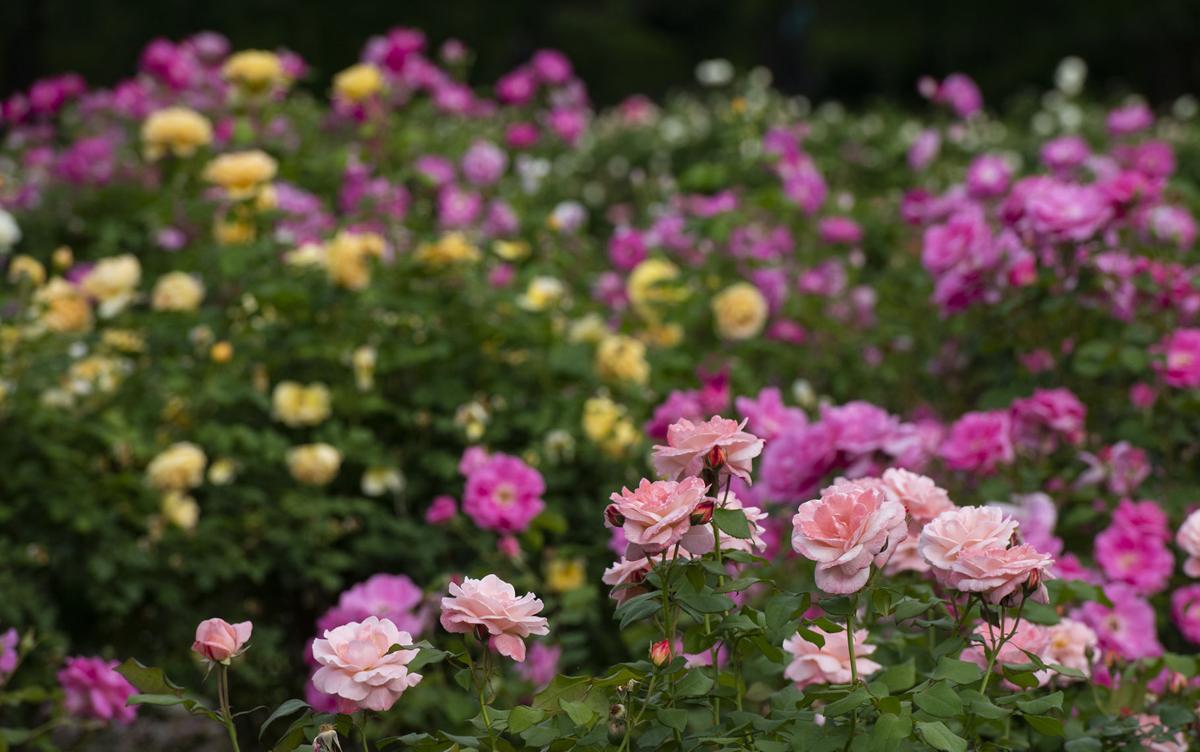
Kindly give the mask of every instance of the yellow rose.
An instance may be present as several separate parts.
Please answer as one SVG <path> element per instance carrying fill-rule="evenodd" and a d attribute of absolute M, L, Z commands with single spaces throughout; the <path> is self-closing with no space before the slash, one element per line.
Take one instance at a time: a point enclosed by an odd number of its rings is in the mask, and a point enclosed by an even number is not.
<path fill-rule="evenodd" d="M 344 70 L 334 77 L 334 89 L 337 96 L 342 99 L 356 103 L 362 102 L 378 94 L 384 88 L 384 79 L 380 70 L 375 66 L 369 63 L 361 63 Z"/>
<path fill-rule="evenodd" d="M 72 249 L 68 246 L 63 245 L 56 249 L 52 255 L 52 261 L 56 268 L 61 269 L 66 269 L 70 267 L 74 264 L 74 257 Z"/>
<path fill-rule="evenodd" d="M 683 328 L 678 324 L 652 324 L 642 331 L 640 338 L 648 344 L 655 347 L 665 348 L 674 347 L 682 341 L 683 335 Z"/>
<path fill-rule="evenodd" d="M 142 124 L 141 137 L 146 158 L 150 160 L 157 160 L 169 152 L 177 157 L 190 157 L 201 147 L 209 145 L 214 137 L 211 122 L 207 118 L 195 111 L 185 107 L 172 107 L 152 113 Z"/>
<path fill-rule="evenodd" d="M 222 74 L 225 79 L 239 87 L 244 93 L 257 94 L 285 86 L 289 83 L 279 56 L 271 52 L 259 50 L 246 50 L 231 55 L 222 67 Z"/>
<path fill-rule="evenodd" d="M 233 353 L 233 346 L 227 341 L 218 341 L 211 346 L 210 353 L 210 358 L 217 363 L 227 363 L 232 359 Z"/>
<path fill-rule="evenodd" d="M 141 267 L 137 258 L 129 253 L 118 256 L 102 259 L 82 279 L 80 286 L 84 293 L 99 302 L 98 311 L 102 317 L 112 316 L 124 309 L 132 299 L 141 278 Z"/>
<path fill-rule="evenodd" d="M 170 491 L 163 496 L 161 504 L 161 514 L 164 520 L 173 525 L 187 531 L 193 530 L 197 524 L 200 510 L 194 498 L 179 491 Z"/>
<path fill-rule="evenodd" d="M 586 572 L 583 559 L 576 558 L 572 559 L 553 559 L 546 566 L 546 583 L 551 590 L 557 592 L 569 592 L 580 588 L 586 583 Z"/>
<path fill-rule="evenodd" d="M 530 255 L 530 249 L 529 244 L 524 241 L 495 240 L 492 247 L 494 253 L 503 260 L 512 262 L 524 259 Z"/>
<path fill-rule="evenodd" d="M 298 267 L 322 267 L 326 265 L 327 255 L 326 247 L 318 243 L 307 243 L 286 253 L 283 259 L 287 265 Z"/>
<path fill-rule="evenodd" d="M 532 279 L 526 291 L 518 300 L 518 304 L 523 308 L 530 311 L 543 311 L 562 300 L 566 291 L 565 285 L 557 278 L 546 276 L 539 276 Z"/>
<path fill-rule="evenodd" d="M 330 392 L 324 384 L 313 383 L 306 386 L 292 381 L 283 381 L 276 385 L 272 395 L 273 416 L 288 426 L 294 427 L 318 425 L 329 417 L 331 411 L 330 404 Z"/>
<path fill-rule="evenodd" d="M 146 468 L 147 479 L 153 487 L 163 491 L 180 491 L 199 486 L 203 481 L 207 458 L 201 447 L 189 442 L 180 442 L 172 445 L 155 457 Z"/>
<path fill-rule="evenodd" d="M 729 340 L 745 340 L 757 336 L 761 331 L 766 321 L 768 313 L 768 304 L 762 293 L 753 285 L 747 282 L 738 282 L 728 287 L 716 295 L 712 301 L 712 309 L 717 333 L 721 338 Z"/>
<path fill-rule="evenodd" d="M 668 284 L 677 280 L 680 275 L 679 269 L 671 262 L 661 259 L 651 258 L 641 262 L 632 270 L 627 281 L 627 294 L 633 307 L 649 312 L 655 305 L 683 301 L 687 296 L 687 290 L 680 286 Z"/>
<path fill-rule="evenodd" d="M 419 261 L 429 266 L 442 267 L 465 263 L 472 263 L 478 261 L 481 255 L 479 249 L 471 243 L 462 233 L 453 232 L 445 235 L 435 243 L 425 243 L 419 247 L 416 254 Z"/>
<path fill-rule="evenodd" d="M 596 369 L 602 378 L 644 384 L 649 376 L 649 365 L 645 358 L 645 345 L 638 340 L 622 335 L 613 334 L 606 337 L 599 343 L 596 354 Z"/>
<path fill-rule="evenodd" d="M 404 477 L 397 469 L 385 467 L 374 467 L 366 469 L 359 484 L 364 495 L 372 497 L 382 496 L 386 493 L 397 493 L 404 488 Z"/>
<path fill-rule="evenodd" d="M 214 485 L 221 486 L 226 485 L 233 481 L 236 476 L 237 467 L 233 461 L 227 458 L 215 460 L 210 466 L 207 474 L 208 482 Z"/>
<path fill-rule="evenodd" d="M 257 237 L 257 230 L 254 223 L 241 218 L 229 219 L 219 214 L 214 220 L 213 232 L 214 238 L 222 246 L 237 245 L 243 245 L 251 242 Z"/>
<path fill-rule="evenodd" d="M 325 248 L 325 262 L 328 276 L 334 284 L 353 290 L 361 290 L 368 286 L 371 280 L 369 258 L 381 258 L 385 249 L 385 242 L 382 237 L 374 233 L 358 233 L 345 231 L 339 233 Z"/>
<path fill-rule="evenodd" d="M 46 276 L 45 268 L 39 261 L 28 255 L 17 255 L 11 259 L 8 274 L 9 282 L 16 283 L 24 279 L 35 286 L 40 286 L 45 282 Z"/>
<path fill-rule="evenodd" d="M 40 320 L 48 329 L 58 332 L 81 332 L 90 330 L 93 323 L 92 310 L 86 298 L 72 285 L 61 278 L 55 278 L 36 292 L 35 301 L 41 308 Z"/>
<path fill-rule="evenodd" d="M 129 353 L 138 353 L 143 351 L 145 346 L 144 338 L 136 331 L 125 329 L 107 329 L 103 332 L 101 340 L 103 344 L 118 351 Z"/>
<path fill-rule="evenodd" d="M 608 397 L 601 396 L 590 398 L 584 402 L 582 425 L 585 435 L 591 440 L 598 443 L 609 437 L 618 421 L 624 413 L 621 407 Z"/>
<path fill-rule="evenodd" d="M 164 311 L 194 311 L 203 300 L 205 293 L 204 285 L 193 275 L 177 271 L 168 273 L 158 279 L 152 293 L 152 305 L 155 310 Z"/>
<path fill-rule="evenodd" d="M 205 166 L 202 177 L 208 182 L 222 187 L 231 198 L 239 199 L 254 198 L 265 184 L 273 180 L 277 173 L 278 165 L 275 159 L 261 150 L 251 150 L 223 154 L 215 158 Z"/>
<path fill-rule="evenodd" d="M 286 461 L 290 474 L 298 482 L 310 485 L 325 485 L 332 481 L 337 474 L 342 460 L 342 454 L 334 447 L 325 443 L 315 443 L 293 447 L 287 452 Z"/>

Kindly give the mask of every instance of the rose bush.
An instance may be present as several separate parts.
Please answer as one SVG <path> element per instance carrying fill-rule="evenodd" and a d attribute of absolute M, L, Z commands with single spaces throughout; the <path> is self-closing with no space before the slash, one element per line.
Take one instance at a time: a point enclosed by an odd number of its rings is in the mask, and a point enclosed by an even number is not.
<path fill-rule="evenodd" d="M 722 745 L 964 749 L 963 745 L 1082 750 L 1171 744 L 1194 733 L 1198 474 L 1193 424 L 1200 413 L 1200 300 L 1191 263 L 1200 139 L 1191 98 L 1158 115 L 1134 98 L 1109 111 L 1079 96 L 1078 61 L 1064 62 L 1063 88 L 996 110 L 965 75 L 919 82 L 933 109 L 917 115 L 883 105 L 858 113 L 781 96 L 762 72 L 657 104 L 638 97 L 598 112 L 562 54 L 544 49 L 493 85 L 471 81 L 461 49 L 403 28 L 373 39 L 326 94 L 292 51 L 233 51 L 219 34 L 149 44 L 133 77 L 105 90 L 62 75 L 7 97 L 1 110 L 0 479 L 0 724 L 10 745 L 132 720 L 131 693 L 218 720 L 234 744 L 254 719 L 230 711 L 230 675 L 265 702 L 299 694 L 285 744 L 330 746 L 365 720 L 345 703 L 386 711 L 368 729 L 429 734 L 402 743 L 440 748 L 459 742 L 431 731 L 451 728 L 489 747 Z M 215 673 L 210 705 L 125 658 L 132 655 L 187 676 L 193 639 Z"/>

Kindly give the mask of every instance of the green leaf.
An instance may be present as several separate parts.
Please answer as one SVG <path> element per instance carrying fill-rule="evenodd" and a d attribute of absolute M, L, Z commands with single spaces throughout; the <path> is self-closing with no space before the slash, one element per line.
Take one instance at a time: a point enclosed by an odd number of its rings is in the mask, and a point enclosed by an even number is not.
<path fill-rule="evenodd" d="M 687 726 L 688 716 L 688 711 L 680 709 L 661 708 L 656 713 L 657 719 L 666 726 L 676 731 L 683 732 Z"/>
<path fill-rule="evenodd" d="M 1066 752 L 1101 752 L 1103 745 L 1100 740 L 1092 737 L 1084 737 L 1072 740 L 1066 742 L 1065 747 Z"/>
<path fill-rule="evenodd" d="M 938 682 L 928 688 L 913 695 L 913 702 L 922 710 L 937 717 L 950 718 L 960 716 L 963 708 L 962 701 L 958 694 L 946 682 Z"/>
<path fill-rule="evenodd" d="M 896 621 L 902 621 L 914 617 L 927 611 L 934 605 L 934 602 L 929 602 L 921 601 L 910 597 L 906 597 L 894 604 L 893 610 Z"/>
<path fill-rule="evenodd" d="M 915 664 L 914 659 L 910 658 L 902 663 L 894 664 L 878 675 L 877 679 L 883 682 L 891 692 L 901 692 L 913 686 L 916 682 Z"/>
<path fill-rule="evenodd" d="M 994 720 L 1006 717 L 1012 712 L 994 704 L 990 699 L 973 689 L 959 688 L 959 695 L 969 710 L 976 715 L 985 719 Z"/>
<path fill-rule="evenodd" d="M 1024 712 L 1030 714 L 1042 714 L 1052 709 L 1061 710 L 1064 696 L 1062 691 L 1057 691 L 1047 695 L 1029 700 L 1019 700 L 1015 703 Z"/>
<path fill-rule="evenodd" d="M 740 539 L 750 539 L 752 532 L 749 523 L 744 512 L 737 509 L 722 509 L 714 510 L 713 518 L 718 528 L 732 537 Z"/>
<path fill-rule="evenodd" d="M 1060 737 L 1064 735 L 1063 725 L 1061 720 L 1049 716 L 1041 715 L 1025 715 L 1024 719 L 1032 729 L 1043 735 Z"/>
<path fill-rule="evenodd" d="M 174 695 L 154 694 L 135 694 L 127 698 L 126 705 L 141 705 L 170 706 L 182 704 L 188 702 L 187 698 Z"/>
<path fill-rule="evenodd" d="M 516 706 L 511 710 L 508 720 L 508 729 L 513 733 L 519 734 L 527 729 L 540 722 L 545 718 L 546 714 L 544 710 L 527 706 Z"/>
<path fill-rule="evenodd" d="M 260 727 L 259 739 L 261 740 L 267 728 L 276 720 L 290 715 L 302 709 L 311 707 L 306 702 L 300 699 L 289 699 L 278 706 L 268 717 Z"/>
<path fill-rule="evenodd" d="M 734 605 L 733 601 L 726 596 L 715 593 L 691 593 L 689 594 L 679 594 L 676 599 L 685 606 L 700 613 L 720 613 L 732 609 Z"/>
<path fill-rule="evenodd" d="M 823 711 L 824 715 L 831 717 L 835 717 L 851 711 L 867 703 L 870 699 L 870 695 L 865 688 L 860 687 L 848 695 L 838 700 L 827 705 Z"/>
<path fill-rule="evenodd" d="M 1006 680 L 1024 689 L 1030 689 L 1038 686 L 1040 682 L 1034 672 L 1030 671 L 1009 671 L 1004 674 Z"/>
<path fill-rule="evenodd" d="M 921 737 L 924 741 L 935 749 L 945 752 L 966 752 L 967 746 L 966 740 L 954 733 L 941 721 L 933 722 L 917 722 L 916 726 Z"/>
<path fill-rule="evenodd" d="M 681 697 L 698 696 L 705 695 L 712 689 L 713 681 L 709 673 L 696 670 L 689 670 L 683 678 L 676 683 L 675 688 L 676 694 Z"/>
<path fill-rule="evenodd" d="M 564 700 L 560 700 L 560 706 L 567 715 L 576 725 L 586 727 L 596 720 L 596 714 L 591 707 L 582 702 Z"/>
<path fill-rule="evenodd" d="M 117 667 L 116 671 L 124 677 L 143 694 L 168 694 L 178 696 L 183 696 L 183 688 L 170 681 L 161 668 L 145 666 L 135 659 L 130 658 Z"/>
<path fill-rule="evenodd" d="M 909 736 L 912 730 L 912 717 L 888 714 L 882 714 L 876 721 L 870 737 L 868 748 L 869 752 L 893 752 L 898 749 L 902 741 Z"/>
<path fill-rule="evenodd" d="M 982 680 L 983 672 L 976 664 L 947 656 L 940 659 L 933 674 L 934 679 L 944 679 L 957 684 L 969 684 Z"/>
<path fill-rule="evenodd" d="M 657 612 L 661 607 L 660 595 L 656 593 L 644 593 L 629 599 L 620 604 L 616 610 L 615 614 L 619 620 L 620 629 L 624 630 L 632 623 L 647 617 Z"/>

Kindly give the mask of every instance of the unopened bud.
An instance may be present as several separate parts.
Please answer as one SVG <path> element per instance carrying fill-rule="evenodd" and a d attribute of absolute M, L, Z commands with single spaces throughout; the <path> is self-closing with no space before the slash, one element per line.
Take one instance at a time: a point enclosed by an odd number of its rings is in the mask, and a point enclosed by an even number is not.
<path fill-rule="evenodd" d="M 608 739 L 611 744 L 619 744 L 623 741 L 626 731 L 626 726 L 625 722 L 615 720 L 608 723 L 607 728 Z"/>
<path fill-rule="evenodd" d="M 618 508 L 616 504 L 610 504 L 605 509 L 604 515 L 606 523 L 613 528 L 619 528 L 624 525 L 625 519 Z"/>
<path fill-rule="evenodd" d="M 625 718 L 626 714 L 626 709 L 624 705 L 620 703 L 615 703 L 610 706 L 609 716 L 611 720 L 621 720 Z"/>
<path fill-rule="evenodd" d="M 314 752 L 341 752 L 342 750 L 338 736 L 335 727 L 330 724 L 323 724 L 320 728 L 318 735 L 314 738 L 312 747 Z"/>
<path fill-rule="evenodd" d="M 661 667 L 670 661 L 672 657 L 672 648 L 670 642 L 664 639 L 652 644 L 649 653 L 651 662 L 657 667 Z"/>
<path fill-rule="evenodd" d="M 706 455 L 705 462 L 710 468 L 718 469 L 724 466 L 727 460 L 727 456 L 723 447 L 719 446 L 713 446 Z"/>
<path fill-rule="evenodd" d="M 690 517 L 690 521 L 691 525 L 704 525 L 709 523 L 712 519 L 715 507 L 715 501 L 711 499 L 706 499 L 699 504 L 693 511 Z"/>

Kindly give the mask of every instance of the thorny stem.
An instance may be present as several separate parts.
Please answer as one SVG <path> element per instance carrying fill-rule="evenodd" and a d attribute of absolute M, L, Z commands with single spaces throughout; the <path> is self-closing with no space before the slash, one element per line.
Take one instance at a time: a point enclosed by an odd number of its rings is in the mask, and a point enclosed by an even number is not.
<path fill-rule="evenodd" d="M 240 752 L 236 731 L 233 721 L 229 698 L 228 675 L 228 666 L 221 664 L 218 669 L 218 697 L 220 705 L 221 717 L 226 728 L 233 752 Z"/>

